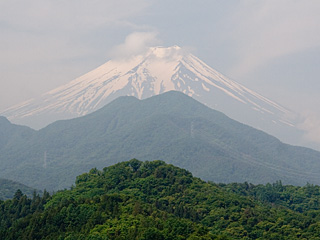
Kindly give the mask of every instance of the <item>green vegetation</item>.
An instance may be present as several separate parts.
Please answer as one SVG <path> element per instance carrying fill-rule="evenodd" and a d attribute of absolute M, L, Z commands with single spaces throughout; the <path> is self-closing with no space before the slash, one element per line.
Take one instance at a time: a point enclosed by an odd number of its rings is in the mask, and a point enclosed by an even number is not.
<path fill-rule="evenodd" d="M 282 185 L 281 181 L 277 181 L 276 183 L 263 185 L 255 185 L 246 183 L 218 184 L 218 186 L 223 188 L 229 192 L 232 192 L 244 196 L 248 196 L 253 197 L 258 200 L 267 203 L 275 204 L 280 205 L 293 210 L 297 212 L 306 213 L 310 213 L 314 214 L 315 212 L 320 210 L 320 186 L 308 184 L 303 187 L 294 186 L 290 185 Z"/>
<path fill-rule="evenodd" d="M 0 200 L 5 200 L 13 198 L 15 193 L 18 189 L 28 196 L 31 197 L 35 189 L 33 189 L 20 183 L 15 182 L 10 180 L 0 178 Z"/>
<path fill-rule="evenodd" d="M 290 146 L 282 143 L 277 139 L 260 131 L 244 125 L 229 118 L 224 115 L 205 106 L 184 94 L 176 92 L 170 92 L 152 97 L 141 101 L 131 97 L 120 97 L 100 110 L 86 116 L 66 121 L 58 121 L 38 131 L 11 124 L 4 118 L 0 118 L 0 177 L 9 178 L 37 189 L 57 190 L 67 188 L 72 184 L 76 176 L 95 167 L 99 169 L 127 159 L 137 158 L 141 160 L 159 159 L 191 171 L 196 176 L 206 180 L 225 183 L 236 182 L 250 182 L 255 184 L 273 182 L 281 179 L 284 184 L 304 185 L 308 182 L 314 184 L 320 184 L 320 153 L 310 149 Z"/>
<path fill-rule="evenodd" d="M 205 182 L 192 176 L 189 171 L 166 164 L 162 161 L 142 162 L 134 159 L 127 162 L 122 162 L 106 168 L 101 171 L 94 169 L 77 177 L 75 185 L 69 190 L 60 191 L 51 196 L 45 191 L 42 197 L 36 194 L 30 200 L 19 191 L 15 194 L 14 198 L 0 203 L 0 239 L 147 239 L 267 239 L 320 239 L 320 214 L 317 203 L 320 199 L 318 186 L 308 185 L 304 187 L 285 186 L 278 182 L 274 184 L 261 185 L 243 184 L 217 184 Z"/>

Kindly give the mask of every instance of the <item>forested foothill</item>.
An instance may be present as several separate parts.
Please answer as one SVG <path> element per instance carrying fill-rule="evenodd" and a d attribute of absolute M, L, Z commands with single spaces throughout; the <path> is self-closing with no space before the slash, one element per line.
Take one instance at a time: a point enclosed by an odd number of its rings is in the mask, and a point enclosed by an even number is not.
<path fill-rule="evenodd" d="M 68 190 L 62 190 L 50 195 L 46 190 L 40 195 L 35 192 L 30 199 L 18 189 L 12 200 L 0 201 L 0 239 L 150 239 L 292 239 L 320 239 L 319 202 L 320 195 L 319 186 L 309 185 L 302 187 L 284 185 L 280 182 L 263 185 L 253 185 L 248 183 L 220 184 L 209 182 L 193 177 L 189 171 L 167 164 L 162 161 L 142 162 L 135 159 L 119 163 L 101 170 L 94 169 L 77 177 L 75 184 Z"/>

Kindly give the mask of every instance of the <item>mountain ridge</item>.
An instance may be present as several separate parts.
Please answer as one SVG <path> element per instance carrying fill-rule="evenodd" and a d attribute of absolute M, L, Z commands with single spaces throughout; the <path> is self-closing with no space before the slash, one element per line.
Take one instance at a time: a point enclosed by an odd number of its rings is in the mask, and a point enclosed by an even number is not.
<path fill-rule="evenodd" d="M 86 74 L 33 100 L 28 101 L 10 108 L 1 113 L 14 123 L 23 124 L 39 129 L 56 120 L 68 119 L 85 115 L 98 109 L 120 96 L 135 96 L 140 100 L 172 90 L 180 91 L 190 96 L 212 108 L 225 113 L 231 118 L 267 132 L 278 137 L 283 141 L 293 144 L 299 144 L 293 140 L 301 136 L 302 132 L 296 129 L 295 125 L 299 120 L 296 114 L 274 102 L 230 79 L 210 67 L 198 58 L 178 46 L 150 48 L 147 52 L 123 59 L 111 60 Z"/>
<path fill-rule="evenodd" d="M 18 189 L 20 190 L 29 197 L 33 196 L 31 195 L 37 190 L 32 188 L 31 188 L 21 183 L 6 179 L 4 179 L 0 178 L 0 201 L 1 201 L 13 198 L 15 193 Z"/>
<path fill-rule="evenodd" d="M 94 167 L 100 168 L 117 163 L 123 159 L 137 158 L 143 160 L 153 159 L 166 160 L 171 163 L 187 169 L 195 175 L 204 179 L 219 182 L 250 182 L 256 184 L 281 180 L 286 184 L 303 185 L 308 182 L 318 184 L 320 180 L 318 173 L 320 169 L 320 153 L 307 148 L 290 146 L 266 133 L 230 119 L 224 114 L 210 108 L 182 93 L 171 91 L 142 100 L 131 97 L 120 97 L 95 112 L 76 119 L 58 121 L 29 135 L 25 140 L 0 151 L 0 162 L 2 166 L 0 176 L 23 182 L 37 189 L 61 189 L 69 186 L 75 176 Z M 32 169 L 32 175 L 28 174 Z"/>

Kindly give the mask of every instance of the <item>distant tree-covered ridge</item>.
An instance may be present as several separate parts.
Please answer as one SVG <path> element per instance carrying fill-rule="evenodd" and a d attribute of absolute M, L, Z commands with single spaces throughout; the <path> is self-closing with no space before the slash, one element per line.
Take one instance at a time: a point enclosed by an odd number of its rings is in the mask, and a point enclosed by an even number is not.
<path fill-rule="evenodd" d="M 5 200 L 13 198 L 14 195 L 17 190 L 19 189 L 25 194 L 30 197 L 31 197 L 35 189 L 29 187 L 25 185 L 11 180 L 3 179 L 0 178 L 0 200 Z"/>
<path fill-rule="evenodd" d="M 95 167 L 99 169 L 128 159 L 137 158 L 141 160 L 159 159 L 188 170 L 203 180 L 226 183 L 237 182 L 248 182 L 256 184 L 263 184 L 280 180 L 285 184 L 304 186 L 307 182 L 320 185 L 320 152 L 305 148 L 287 145 L 275 138 L 261 131 L 232 120 L 220 112 L 211 109 L 190 97 L 178 92 L 169 92 L 142 100 L 130 96 L 120 97 L 94 113 L 78 118 L 56 122 L 38 131 L 25 127 L 12 124 L 5 118 L 0 117 L 0 174 L 1 178 L 11 179 L 37 189 L 46 189 L 51 192 L 70 187 L 77 176 Z"/>
<path fill-rule="evenodd" d="M 13 199 L 0 202 L 0 239 L 156 239 L 310 239 L 320 239 L 320 213 L 316 203 L 319 199 L 319 187 L 311 185 L 300 187 L 284 186 L 280 183 L 254 186 L 250 184 L 215 184 L 193 177 L 189 171 L 167 164 L 162 161 L 142 162 L 134 159 L 105 168 L 101 171 L 94 169 L 77 177 L 75 184 L 70 190 L 59 191 L 51 196 L 45 191 L 41 197 L 34 193 L 32 198 L 26 197 L 21 191 L 17 191 Z"/>

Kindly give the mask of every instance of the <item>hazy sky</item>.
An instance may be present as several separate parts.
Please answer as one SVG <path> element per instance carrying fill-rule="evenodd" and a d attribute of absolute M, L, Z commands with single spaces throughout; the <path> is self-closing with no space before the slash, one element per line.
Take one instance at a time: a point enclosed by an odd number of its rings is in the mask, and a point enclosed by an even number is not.
<path fill-rule="evenodd" d="M 0 111 L 12 105 L 33 97 L 69 81 L 95 68 L 121 52 L 134 52 L 147 46 L 161 45 L 166 46 L 177 45 L 185 47 L 213 68 L 251 89 L 307 117 L 303 128 L 310 130 L 307 137 L 320 140 L 320 5 L 319 0 L 204 0 L 95 0 L 88 1 L 79 0 L 1 0 L 0 6 Z"/>

